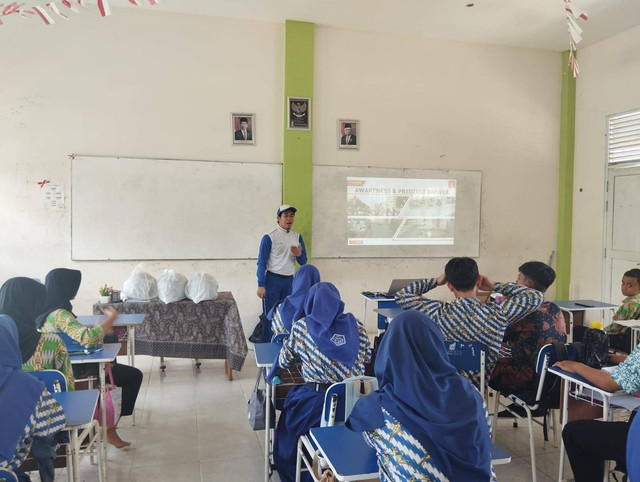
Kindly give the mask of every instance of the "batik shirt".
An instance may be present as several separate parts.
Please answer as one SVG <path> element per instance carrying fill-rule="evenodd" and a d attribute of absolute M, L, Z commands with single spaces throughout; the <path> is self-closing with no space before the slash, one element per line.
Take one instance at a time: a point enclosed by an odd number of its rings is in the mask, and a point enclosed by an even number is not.
<path fill-rule="evenodd" d="M 638 295 L 626 297 L 623 301 L 620 307 L 613 316 L 613 320 L 631 320 L 640 319 L 640 292 Z M 605 328 L 606 331 L 611 334 L 621 334 L 626 332 L 628 328 L 617 323 L 613 323 Z"/>
<path fill-rule="evenodd" d="M 640 346 L 631 352 L 624 362 L 620 363 L 618 366 L 611 370 L 610 374 L 613 380 L 627 393 L 634 394 L 640 390 Z"/>
<path fill-rule="evenodd" d="M 56 433 L 65 426 L 66 418 L 65 414 L 62 408 L 45 388 L 36 406 L 35 414 L 31 416 L 30 422 L 25 427 L 23 436 L 17 443 L 13 459 L 9 461 L 4 460 L 0 461 L 0 468 L 8 468 L 14 471 L 20 467 L 27 457 L 31 449 L 34 435 L 41 437 Z"/>
<path fill-rule="evenodd" d="M 272 332 L 274 337 L 283 334 L 287 334 L 289 333 L 286 329 L 282 320 L 278 306 L 273 312 L 271 323 Z"/>
<path fill-rule="evenodd" d="M 441 472 L 420 442 L 404 429 L 402 425 L 382 407 L 384 422 L 382 427 L 363 433 L 365 439 L 370 446 L 376 450 L 381 482 L 410 481 L 431 481 L 444 482 L 450 480 Z M 491 429 L 487 410 L 485 405 L 485 416 Z M 491 481 L 497 481 L 493 467 Z"/>
<path fill-rule="evenodd" d="M 566 326 L 562 312 L 554 303 L 544 301 L 538 310 L 511 324 L 506 328 L 502 345 L 500 355 L 491 375 L 491 387 L 504 393 L 511 393 L 516 392 L 527 395 L 537 387 L 535 369 L 539 350 L 545 345 L 554 342 L 567 343 Z"/>
<path fill-rule="evenodd" d="M 52 312 L 48 315 L 40 331 L 47 333 L 63 332 L 76 341 L 84 346 L 92 346 L 101 342 L 104 336 L 104 331 L 102 327 L 98 325 L 91 327 L 85 326 L 79 323 L 74 315 L 66 309 L 60 309 Z"/>
<path fill-rule="evenodd" d="M 458 298 L 452 302 L 446 302 L 425 298 L 421 295 L 438 286 L 435 278 L 430 279 L 417 280 L 396 294 L 395 298 L 398 305 L 405 309 L 414 309 L 425 313 L 432 318 L 441 330 L 445 340 L 481 342 L 488 347 L 485 381 L 489 381 L 491 373 L 497 361 L 506 327 L 511 323 L 536 310 L 543 301 L 543 293 L 514 283 L 495 283 L 494 291 L 507 297 L 504 301 L 485 303 L 475 298 Z M 480 389 L 480 371 L 462 370 L 460 373 L 471 381 L 475 387 Z"/>
<path fill-rule="evenodd" d="M 364 327 L 358 320 L 359 342 L 359 351 L 354 365 L 350 366 L 331 360 L 321 353 L 317 345 L 308 332 L 305 320 L 301 318 L 293 323 L 291 334 L 284 342 L 279 355 L 278 364 L 280 368 L 287 368 L 297 364 L 301 364 L 301 373 L 305 382 L 328 383 L 340 382 L 347 378 L 364 375 L 364 364 L 370 360 L 371 354 L 370 343 Z"/>
<path fill-rule="evenodd" d="M 43 333 L 31 358 L 22 364 L 22 370 L 27 372 L 31 371 L 52 369 L 61 371 L 67 380 L 67 391 L 74 391 L 74 377 L 66 347 L 63 341 L 57 335 L 50 333 Z"/>

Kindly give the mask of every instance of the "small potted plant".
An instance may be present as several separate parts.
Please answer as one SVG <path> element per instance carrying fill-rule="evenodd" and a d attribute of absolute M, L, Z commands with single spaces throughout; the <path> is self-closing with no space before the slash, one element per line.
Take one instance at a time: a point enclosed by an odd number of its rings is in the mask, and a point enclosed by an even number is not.
<path fill-rule="evenodd" d="M 100 287 L 99 289 L 100 299 L 100 303 L 110 303 L 111 299 L 111 294 L 114 288 L 110 287 L 109 287 L 105 284 L 105 285 Z"/>

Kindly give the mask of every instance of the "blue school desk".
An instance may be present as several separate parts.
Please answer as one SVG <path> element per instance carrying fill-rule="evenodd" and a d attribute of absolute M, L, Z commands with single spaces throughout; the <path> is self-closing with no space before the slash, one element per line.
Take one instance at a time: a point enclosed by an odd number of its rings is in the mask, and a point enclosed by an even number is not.
<path fill-rule="evenodd" d="M 277 359 L 283 343 L 257 343 L 253 345 L 256 363 L 260 370 L 264 370 L 266 375 L 269 371 L 272 365 Z M 270 429 L 270 420 L 271 410 L 267 408 L 265 416 L 265 439 L 264 462 L 264 480 L 267 482 L 270 478 L 270 456 L 272 451 L 271 444 L 272 429 Z M 274 398 L 274 388 L 271 384 L 267 384 L 266 389 L 266 407 L 270 407 L 271 402 Z"/>
<path fill-rule="evenodd" d="M 384 295 L 360 293 L 364 299 L 364 310 L 362 319 L 362 323 L 366 326 L 367 308 L 370 301 L 376 304 L 375 312 L 378 309 L 399 308 L 393 297 L 388 297 Z M 385 330 L 387 321 L 385 316 L 378 314 L 377 324 L 378 332 Z"/>
<path fill-rule="evenodd" d="M 100 392 L 101 414 L 101 418 L 102 422 L 101 427 L 100 454 L 104 471 L 106 468 L 106 440 L 107 436 L 106 417 L 105 392 L 106 383 L 105 378 L 105 364 L 114 361 L 120 349 L 120 343 L 113 344 L 104 344 L 102 350 L 89 354 L 84 354 L 70 355 L 69 357 L 72 365 L 75 364 L 98 363 L 99 367 Z"/>
<path fill-rule="evenodd" d="M 342 481 L 354 481 L 366 479 L 374 479 L 379 477 L 379 471 L 377 461 L 376 451 L 367 444 L 361 432 L 353 432 L 343 425 L 328 427 L 310 428 L 310 435 L 327 462 L 337 480 Z M 491 444 L 492 465 L 505 464 L 511 462 L 511 456 L 499 447 Z"/>
<path fill-rule="evenodd" d="M 93 416 L 99 395 L 98 389 L 56 393 L 52 394 L 53 398 L 60 404 L 66 415 L 66 424 L 64 430 L 68 430 L 70 434 L 70 445 L 69 449 L 70 455 L 66 458 L 71 461 L 67 469 L 72 475 L 73 482 L 79 481 L 79 464 L 99 440 L 100 431 L 97 422 L 93 420 Z M 105 481 L 105 468 L 100 451 L 98 449 L 98 469 L 100 482 Z M 96 428 L 95 433 L 91 434 L 92 428 Z"/>
<path fill-rule="evenodd" d="M 127 329 L 127 363 L 131 366 L 135 366 L 135 330 L 137 326 L 141 325 L 144 321 L 146 314 L 140 313 L 142 314 L 118 314 L 113 326 L 125 326 Z M 107 315 L 82 315 L 77 317 L 78 321 L 83 325 L 90 326 L 98 325 L 107 319 Z"/>
<path fill-rule="evenodd" d="M 561 418 L 563 430 L 567 422 L 568 418 L 568 399 L 572 384 L 575 385 L 576 398 L 587 401 L 595 405 L 601 405 L 603 410 L 603 421 L 611 421 L 610 407 L 622 408 L 630 410 L 640 407 L 640 398 L 634 396 L 622 391 L 614 392 L 609 392 L 598 387 L 592 384 L 580 375 L 566 371 L 554 366 L 548 368 L 548 371 L 562 378 L 566 382 L 562 384 L 563 410 Z M 565 447 L 563 438 L 561 438 L 559 472 L 559 482 L 563 481 Z M 605 463 L 605 468 L 603 478 L 604 482 L 608 481 L 608 463 Z"/>
<path fill-rule="evenodd" d="M 600 310 L 604 316 L 605 310 L 615 310 L 619 306 L 597 301 L 595 300 L 585 299 L 583 300 L 552 301 L 563 311 L 568 313 L 569 323 L 569 329 L 567 335 L 567 341 L 569 342 L 573 341 L 573 327 L 574 323 L 573 319 L 574 317 L 573 312 L 582 312 L 592 310 Z"/>

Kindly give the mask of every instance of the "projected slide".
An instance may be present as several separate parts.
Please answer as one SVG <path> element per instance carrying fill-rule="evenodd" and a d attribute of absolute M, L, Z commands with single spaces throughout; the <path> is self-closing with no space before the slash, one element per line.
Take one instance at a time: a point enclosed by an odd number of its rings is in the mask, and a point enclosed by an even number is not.
<path fill-rule="evenodd" d="M 347 224 L 347 242 L 349 246 L 368 245 L 453 245 L 456 199 L 456 179 L 428 179 L 347 177 L 347 199 L 348 203 Z"/>

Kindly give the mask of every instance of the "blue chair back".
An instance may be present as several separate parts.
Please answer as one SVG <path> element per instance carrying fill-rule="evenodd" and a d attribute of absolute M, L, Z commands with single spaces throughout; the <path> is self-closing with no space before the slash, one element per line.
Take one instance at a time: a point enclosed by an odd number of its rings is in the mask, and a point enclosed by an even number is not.
<path fill-rule="evenodd" d="M 8 469 L 4 468 L 5 469 L 0 469 L 0 482 L 18 482 L 18 479 L 14 472 Z"/>
<path fill-rule="evenodd" d="M 630 427 L 627 440 L 626 459 L 627 473 L 631 481 L 640 480 L 640 416 L 635 416 Z"/>
<path fill-rule="evenodd" d="M 50 393 L 63 392 L 67 392 L 67 381 L 63 373 L 58 370 L 41 370 L 39 371 L 27 372 L 31 375 L 37 378 L 44 383 L 46 387 Z"/>
<path fill-rule="evenodd" d="M 271 340 L 272 343 L 283 343 L 289 336 L 289 334 L 287 333 L 283 333 L 275 335 L 274 335 Z"/>
<path fill-rule="evenodd" d="M 479 371 L 481 380 L 479 389 L 483 392 L 485 387 L 486 357 L 487 349 L 485 344 L 478 342 L 445 340 L 445 344 L 450 361 L 458 370 L 473 371 Z"/>
<path fill-rule="evenodd" d="M 321 420 L 321 427 L 337 424 L 344 424 L 351 412 L 356 401 L 361 397 L 378 389 L 378 382 L 376 377 L 358 377 L 348 378 L 341 382 L 333 384 L 326 390 L 325 398 Z M 331 416 L 331 401 L 334 394 L 338 397 L 336 411 L 332 421 Z"/>

